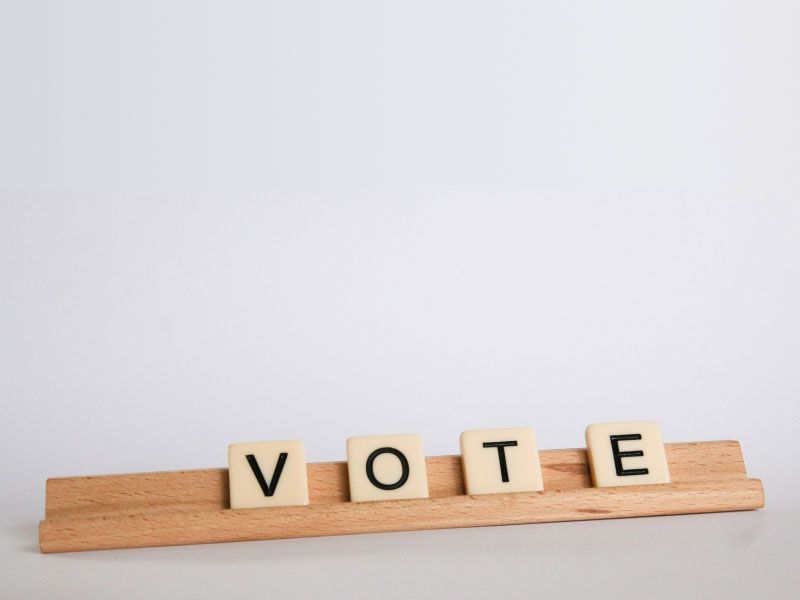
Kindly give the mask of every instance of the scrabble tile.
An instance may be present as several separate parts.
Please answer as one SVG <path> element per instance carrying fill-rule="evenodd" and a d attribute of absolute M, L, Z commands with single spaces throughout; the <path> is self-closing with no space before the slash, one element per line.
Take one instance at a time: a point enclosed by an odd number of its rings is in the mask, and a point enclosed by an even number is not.
<path fill-rule="evenodd" d="M 262 442 L 233 444 L 229 446 L 229 466 L 230 504 L 232 509 L 296 505 L 309 505 L 308 483 L 304 445 L 302 441 L 268 441 Z"/>
<path fill-rule="evenodd" d="M 666 456 L 659 426 L 654 422 L 622 422 L 589 425 L 586 430 L 586 442 L 593 482 L 596 487 L 628 486 L 635 485 L 669 483 L 670 478 Z"/>
<path fill-rule="evenodd" d="M 462 433 L 460 437 L 461 456 L 465 482 L 466 493 L 470 495 L 512 492 L 539 491 L 543 490 L 543 480 L 535 434 L 531 428 L 504 428 L 467 431 Z"/>
<path fill-rule="evenodd" d="M 399 499 L 428 498 L 428 488 L 425 459 L 421 436 L 412 434 L 397 435 L 365 436 L 349 438 L 347 442 L 348 471 L 351 501 L 356 502 Z"/>

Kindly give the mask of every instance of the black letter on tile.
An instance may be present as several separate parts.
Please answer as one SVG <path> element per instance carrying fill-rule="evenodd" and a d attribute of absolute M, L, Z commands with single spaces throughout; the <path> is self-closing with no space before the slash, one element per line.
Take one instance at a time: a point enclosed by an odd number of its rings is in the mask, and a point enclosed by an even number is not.
<path fill-rule="evenodd" d="M 634 469 L 624 469 L 622 465 L 622 458 L 629 457 L 637 457 L 644 456 L 644 452 L 640 450 L 630 451 L 620 451 L 619 446 L 619 441 L 636 440 L 642 440 L 641 434 L 627 434 L 625 435 L 611 435 L 610 439 L 615 466 L 617 476 L 644 475 L 649 473 L 648 468 Z"/>
<path fill-rule="evenodd" d="M 483 448 L 491 448 L 493 447 L 498 449 L 498 455 L 500 464 L 501 476 L 502 482 L 509 482 L 509 478 L 505 453 L 505 447 L 512 447 L 518 445 L 517 441 L 503 441 L 499 442 L 487 442 L 483 443 Z"/>
<path fill-rule="evenodd" d="M 252 453 L 245 456 L 265 496 L 270 497 L 274 495 L 284 466 L 289 453 L 283 451 L 279 456 L 272 478 L 272 482 L 267 482 L 259 466 L 255 456 Z"/>
<path fill-rule="evenodd" d="M 384 490 L 393 490 L 402 487 L 408 479 L 410 470 L 408 461 L 404 454 L 395 448 L 387 447 L 375 449 L 369 456 L 366 463 L 366 471 L 369 481 L 378 488 Z M 374 462 L 377 457 L 385 453 L 391 454 L 397 457 L 401 465 L 402 473 L 399 479 L 395 483 L 387 484 L 381 482 L 375 477 L 374 470 Z"/>

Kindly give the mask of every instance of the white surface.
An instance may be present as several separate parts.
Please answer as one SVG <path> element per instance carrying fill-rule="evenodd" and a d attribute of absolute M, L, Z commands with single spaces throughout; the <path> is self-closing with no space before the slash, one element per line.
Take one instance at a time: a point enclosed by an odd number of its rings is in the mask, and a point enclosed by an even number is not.
<path fill-rule="evenodd" d="M 796 596 L 800 487 L 795 459 L 800 391 L 800 65 L 798 4 L 794 2 L 428 2 L 193 3 L 3 1 L 0 5 L 0 397 L 2 407 L 0 595 L 13 598 L 330 596 L 527 597 L 535 593 L 581 598 L 594 589 L 606 598 Z M 35 552 L 47 476 L 222 466 L 229 442 L 303 438 L 310 461 L 342 459 L 347 436 L 419 431 L 429 454 L 454 453 L 465 429 L 531 425 L 542 448 L 581 446 L 586 423 L 613 420 L 656 419 L 667 441 L 732 438 L 741 440 L 750 472 L 765 481 L 768 506 L 763 512 L 49 556 Z"/>

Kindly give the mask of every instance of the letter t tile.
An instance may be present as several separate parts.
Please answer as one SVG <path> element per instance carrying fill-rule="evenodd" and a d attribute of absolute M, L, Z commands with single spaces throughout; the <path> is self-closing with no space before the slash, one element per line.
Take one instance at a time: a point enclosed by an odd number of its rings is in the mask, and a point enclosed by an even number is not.
<path fill-rule="evenodd" d="M 531 428 L 506 428 L 468 431 L 461 433 L 460 442 L 466 492 L 470 495 L 512 492 L 542 491 L 544 486 L 535 434 Z"/>

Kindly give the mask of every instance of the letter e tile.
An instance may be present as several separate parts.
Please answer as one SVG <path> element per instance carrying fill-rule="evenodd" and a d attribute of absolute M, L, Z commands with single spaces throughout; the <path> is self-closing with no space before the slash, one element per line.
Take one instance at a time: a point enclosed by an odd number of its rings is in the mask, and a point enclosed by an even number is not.
<path fill-rule="evenodd" d="M 670 483 L 670 478 L 666 456 L 659 426 L 654 422 L 621 422 L 589 425 L 586 430 L 586 441 L 590 467 L 595 487 L 606 487 Z"/>

